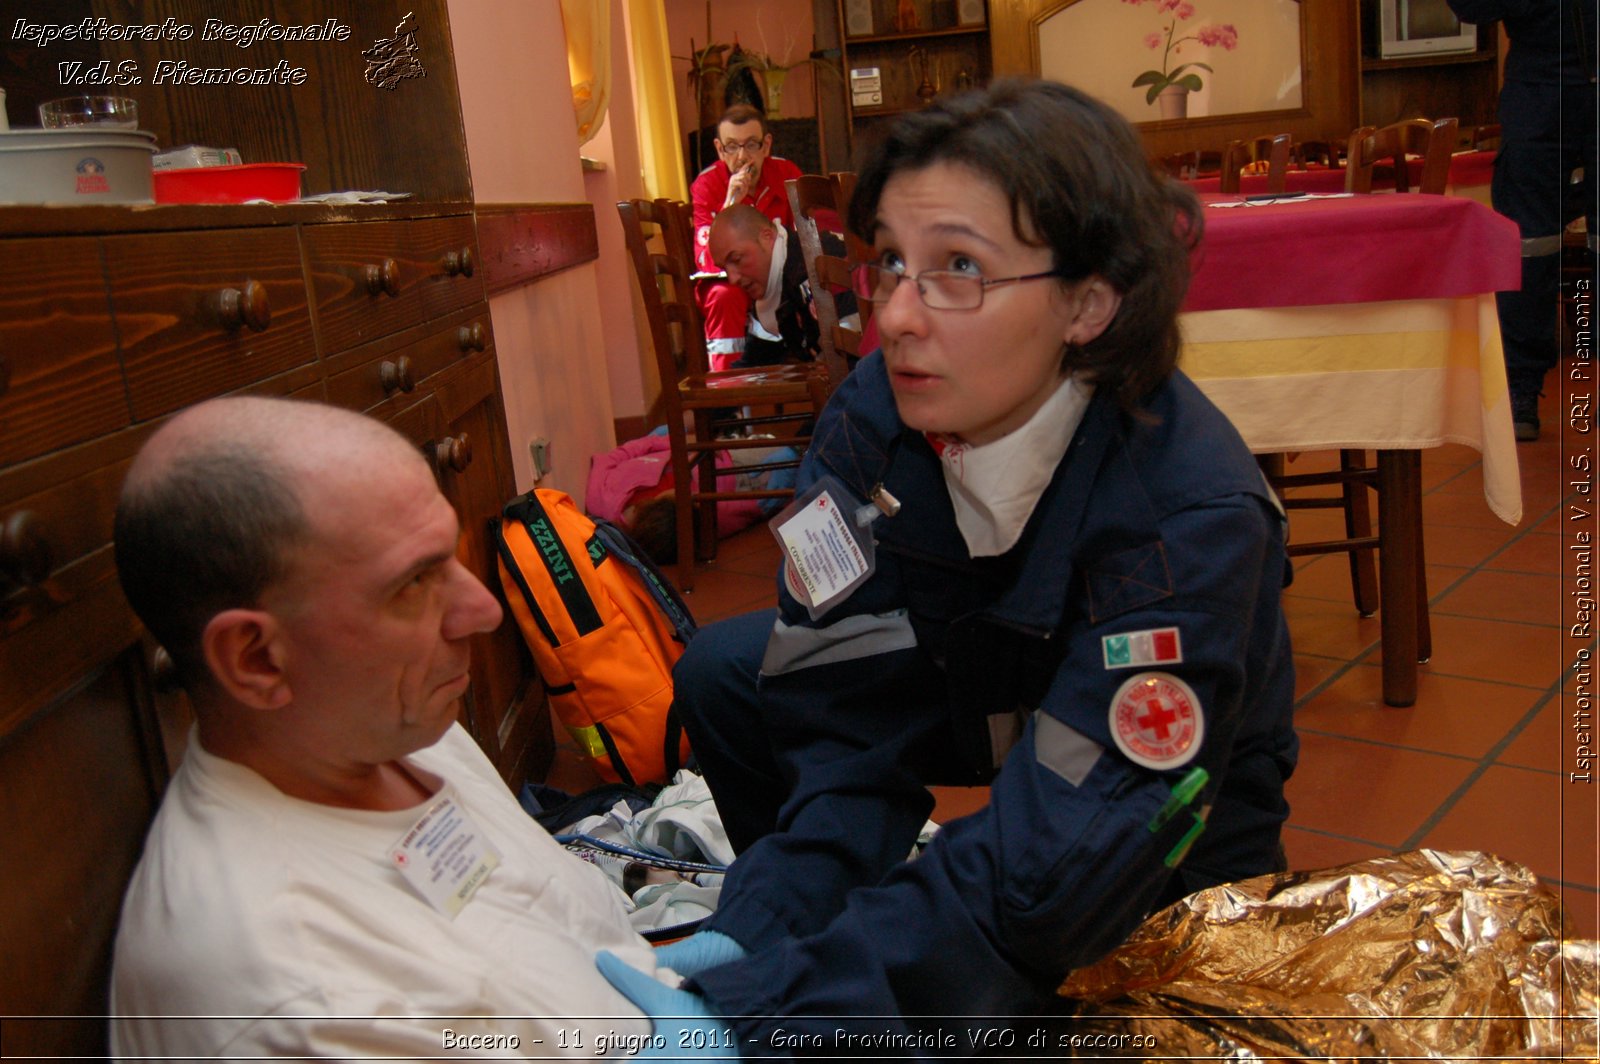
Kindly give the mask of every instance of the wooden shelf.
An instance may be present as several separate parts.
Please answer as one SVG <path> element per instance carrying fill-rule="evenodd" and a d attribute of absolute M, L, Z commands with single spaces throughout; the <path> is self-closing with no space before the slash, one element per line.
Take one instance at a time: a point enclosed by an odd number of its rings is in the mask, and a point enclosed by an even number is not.
<path fill-rule="evenodd" d="M 928 102 L 916 94 L 925 81 L 934 86 L 939 98 L 958 92 L 957 85 L 977 87 L 989 82 L 993 70 L 988 3 L 982 4 L 983 22 L 904 32 L 884 32 L 851 36 L 844 33 L 846 0 L 834 0 L 840 44 L 841 104 L 848 128 L 852 155 L 858 147 L 857 134 L 881 135 L 883 120 L 923 109 Z M 851 69 L 878 67 L 881 92 L 879 104 L 855 106 L 848 82 Z M 896 7 L 892 0 L 872 0 L 876 11 L 872 25 L 882 27 L 894 24 L 888 13 Z M 928 24 L 927 13 L 932 9 L 927 0 L 916 0 L 923 24 Z"/>
<path fill-rule="evenodd" d="M 1493 50 L 1435 55 L 1421 55 L 1386 59 L 1366 57 L 1362 59 L 1361 70 L 1366 71 L 1396 70 L 1492 62 L 1497 58 Z"/>
<path fill-rule="evenodd" d="M 912 42 L 923 39 L 981 34 L 987 34 L 988 30 L 987 24 L 974 25 L 915 31 L 907 33 L 897 33 L 854 36 L 846 36 L 844 39 L 847 46 L 876 43 L 895 43 Z"/>
<path fill-rule="evenodd" d="M 859 120 L 891 117 L 922 110 L 922 106 L 902 106 L 898 107 L 866 108 L 855 108 L 854 117 Z"/>

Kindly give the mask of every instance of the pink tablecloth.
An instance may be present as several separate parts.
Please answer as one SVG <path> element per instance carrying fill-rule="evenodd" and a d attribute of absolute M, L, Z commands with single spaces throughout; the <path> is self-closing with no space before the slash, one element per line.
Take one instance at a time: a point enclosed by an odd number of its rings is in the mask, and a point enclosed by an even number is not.
<path fill-rule="evenodd" d="M 1448 182 L 1451 187 L 1483 186 L 1490 183 L 1497 153 L 1493 151 L 1471 151 L 1456 154 L 1452 158 L 1449 171 Z M 1408 159 L 1408 175 L 1413 184 L 1421 179 L 1422 159 Z"/>
<path fill-rule="evenodd" d="M 1211 205 L 1240 197 L 1205 197 L 1205 234 L 1184 310 L 1281 307 L 1449 298 L 1514 288 L 1520 284 L 1520 240 L 1515 224 L 1472 199 L 1410 194 L 1306 200 L 1224 208 Z"/>

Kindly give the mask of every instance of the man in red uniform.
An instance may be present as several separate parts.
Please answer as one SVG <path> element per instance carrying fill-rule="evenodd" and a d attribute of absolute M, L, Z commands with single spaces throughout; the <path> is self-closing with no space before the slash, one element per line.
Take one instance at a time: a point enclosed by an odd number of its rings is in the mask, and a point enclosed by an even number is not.
<path fill-rule="evenodd" d="M 696 245 L 696 296 L 704 316 L 708 350 L 712 369 L 727 369 L 743 352 L 750 298 L 738 287 L 728 283 L 709 253 L 709 233 L 712 220 L 719 211 L 737 204 L 751 205 L 775 223 L 791 228 L 794 222 L 784 182 L 801 175 L 800 169 L 789 160 L 771 155 L 772 139 L 763 113 L 748 104 L 737 104 L 727 109 L 718 123 L 715 144 L 720 159 L 699 173 L 691 189 Z"/>

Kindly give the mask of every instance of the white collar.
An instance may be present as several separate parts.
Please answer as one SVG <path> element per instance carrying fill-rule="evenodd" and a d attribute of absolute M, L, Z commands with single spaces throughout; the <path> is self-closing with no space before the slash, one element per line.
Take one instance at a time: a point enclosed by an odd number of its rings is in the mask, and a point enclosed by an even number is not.
<path fill-rule="evenodd" d="M 774 223 L 775 238 L 765 292 L 756 302 L 751 312 L 752 316 L 767 334 L 766 338 L 774 340 L 782 339 L 776 315 L 776 310 L 782 297 L 783 276 L 787 250 L 787 232 L 783 225 Z"/>
<path fill-rule="evenodd" d="M 999 556 L 1014 546 L 1067 449 L 1083 417 L 1093 390 L 1093 385 L 1068 376 L 1026 424 L 999 439 L 976 447 L 949 436 L 928 436 L 939 456 L 958 527 L 972 557 Z"/>

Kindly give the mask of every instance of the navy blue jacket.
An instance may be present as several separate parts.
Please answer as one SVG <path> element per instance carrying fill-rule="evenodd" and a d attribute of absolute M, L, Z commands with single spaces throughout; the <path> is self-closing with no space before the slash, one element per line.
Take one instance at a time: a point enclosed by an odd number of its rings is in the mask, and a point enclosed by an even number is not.
<path fill-rule="evenodd" d="M 752 951 L 746 959 L 702 973 L 693 983 L 740 1034 L 745 1050 L 783 1052 L 771 1032 L 881 1031 L 917 1021 L 871 1018 L 1011 1014 L 1038 1008 L 1070 969 L 1092 961 L 1119 943 L 1157 903 L 1209 884 L 1270 871 L 1287 811 L 1281 790 L 1298 753 L 1291 722 L 1293 664 L 1279 598 L 1286 571 L 1281 513 L 1236 431 L 1184 375 L 1175 374 L 1148 398 L 1141 421 L 1098 392 L 1018 544 L 1003 557 L 971 560 L 958 531 L 938 460 L 924 438 L 899 422 L 880 353 L 859 364 L 827 407 L 801 472 L 800 489 L 829 473 L 861 501 L 881 482 L 904 506 L 876 523 L 877 572 L 816 621 L 785 591 L 759 680 L 762 720 L 792 787 L 777 827 L 737 859 L 712 924 Z M 1192 763 L 1158 772 L 1125 758 L 1111 738 L 1110 709 L 1120 686 L 1145 670 L 1173 675 L 1189 686 L 1200 704 L 1205 736 Z M 903 860 L 931 806 L 925 783 L 983 781 L 993 776 L 988 808 L 947 824 L 923 855 Z M 1143 668 L 1108 668 L 1106 637 L 1169 627 L 1181 633 L 1182 661 Z M 1187 811 L 1150 830 L 1173 785 L 1197 765 L 1212 779 L 1191 810 L 1209 809 L 1208 824 L 1175 876 L 1167 861 L 1194 820 Z"/>

